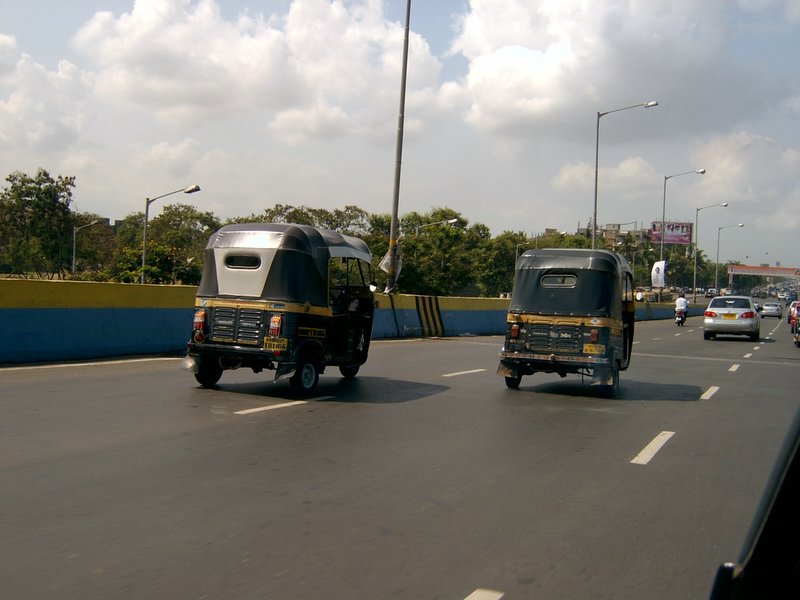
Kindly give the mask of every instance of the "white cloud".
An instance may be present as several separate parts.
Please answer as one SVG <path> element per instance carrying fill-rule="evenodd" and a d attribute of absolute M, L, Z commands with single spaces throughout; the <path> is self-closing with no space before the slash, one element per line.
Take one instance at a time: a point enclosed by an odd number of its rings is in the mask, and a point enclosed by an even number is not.
<path fill-rule="evenodd" d="M 793 60 L 798 53 L 797 3 L 790 0 L 706 0 L 473 0 L 469 2 L 416 2 L 412 16 L 400 212 L 450 205 L 494 230 L 572 229 L 592 216 L 596 112 L 656 99 L 659 108 L 630 111 L 603 118 L 599 168 L 600 222 L 645 221 L 660 215 L 663 174 L 704 167 L 709 171 L 703 178 L 682 177 L 669 183 L 668 215 L 691 219 L 699 202 L 731 201 L 724 217 L 748 222 L 747 236 L 764 236 L 789 248 L 788 218 L 767 224 L 778 213 L 795 213 L 800 85 Z M 56 37 L 37 46 L 53 53 L 44 57 L 30 51 L 30 39 L 62 28 L 39 21 L 32 31 L 3 31 L 0 18 L 0 161 L 8 170 L 61 169 L 78 177 L 80 208 L 117 217 L 139 208 L 143 197 L 197 182 L 204 191 L 191 200 L 225 217 L 259 212 L 275 201 L 332 208 L 353 202 L 372 212 L 388 212 L 391 200 L 404 26 L 387 0 L 290 0 L 268 3 L 237 0 L 130 0 L 105 4 L 116 12 L 91 12 L 82 4 L 53 3 L 53 15 L 69 10 L 72 17 L 71 47 L 61 47 Z M 450 48 L 439 59 L 430 48 Z M 277 5 L 281 12 L 261 14 Z"/>

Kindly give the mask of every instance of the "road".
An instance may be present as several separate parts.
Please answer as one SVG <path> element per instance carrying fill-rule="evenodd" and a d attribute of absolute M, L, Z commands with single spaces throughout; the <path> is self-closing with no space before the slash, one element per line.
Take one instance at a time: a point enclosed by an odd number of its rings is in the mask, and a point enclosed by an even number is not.
<path fill-rule="evenodd" d="M 762 320 L 761 342 L 732 338 L 704 342 L 699 316 L 680 329 L 669 321 L 638 323 L 632 366 L 622 374 L 619 396 L 609 400 L 576 377 L 538 374 L 523 379 L 519 390 L 509 390 L 495 374 L 499 337 L 381 341 L 373 343 L 369 362 L 354 381 L 343 380 L 334 369 L 321 378 L 317 396 L 301 403 L 290 396 L 287 382 L 272 383 L 268 373 L 225 372 L 217 390 L 201 389 L 176 357 L 0 369 L 0 475 L 0 585 L 4 599 L 170 598 L 179 599 L 575 599 L 707 598 L 717 565 L 736 559 L 798 401 L 800 351 L 792 345 L 785 320 Z"/>

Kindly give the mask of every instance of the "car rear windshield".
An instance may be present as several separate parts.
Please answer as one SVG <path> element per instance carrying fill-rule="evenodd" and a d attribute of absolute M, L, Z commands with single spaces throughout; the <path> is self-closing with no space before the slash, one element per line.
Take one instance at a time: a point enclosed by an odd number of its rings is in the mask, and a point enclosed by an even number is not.
<path fill-rule="evenodd" d="M 750 308 L 750 303 L 748 299 L 744 298 L 733 298 L 719 297 L 713 299 L 710 304 L 710 308 Z"/>

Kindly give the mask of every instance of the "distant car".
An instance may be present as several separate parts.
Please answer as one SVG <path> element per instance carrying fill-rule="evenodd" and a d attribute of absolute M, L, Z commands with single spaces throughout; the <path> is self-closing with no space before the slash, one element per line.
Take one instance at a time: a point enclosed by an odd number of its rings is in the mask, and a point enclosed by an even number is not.
<path fill-rule="evenodd" d="M 776 317 L 780 319 L 782 316 L 782 308 L 780 304 L 775 302 L 765 302 L 762 307 L 760 312 L 761 318 L 770 317 Z"/>
<path fill-rule="evenodd" d="M 760 321 L 752 299 L 746 296 L 721 296 L 712 298 L 704 314 L 704 339 L 709 340 L 714 338 L 718 335 L 746 335 L 753 341 L 757 341 L 760 337 Z"/>
<path fill-rule="evenodd" d="M 791 324 L 792 316 L 792 312 L 794 308 L 795 310 L 798 304 L 800 302 L 796 300 L 790 303 L 790 304 L 787 308 L 787 323 Z"/>
<path fill-rule="evenodd" d="M 712 298 L 716 296 L 717 292 L 716 288 L 710 288 L 706 291 L 705 296 L 707 298 Z"/>

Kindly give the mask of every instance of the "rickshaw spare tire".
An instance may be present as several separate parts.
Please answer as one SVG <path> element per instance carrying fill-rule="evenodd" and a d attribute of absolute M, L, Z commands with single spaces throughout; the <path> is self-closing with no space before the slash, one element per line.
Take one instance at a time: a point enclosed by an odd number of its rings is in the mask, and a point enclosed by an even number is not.
<path fill-rule="evenodd" d="M 318 383 L 319 375 L 319 366 L 315 357 L 304 352 L 298 359 L 295 372 L 290 379 L 290 385 L 294 392 L 303 395 L 308 395 L 315 389 Z"/>
<path fill-rule="evenodd" d="M 361 365 L 355 365 L 343 365 L 339 366 L 340 374 L 346 378 L 354 378 L 357 374 Z"/>
<path fill-rule="evenodd" d="M 505 376 L 505 380 L 506 386 L 510 389 L 518 389 L 523 375 L 517 375 L 515 376 Z"/>
<path fill-rule="evenodd" d="M 202 387 L 207 388 L 214 387 L 221 377 L 223 370 L 217 361 L 210 360 L 206 358 L 198 358 L 198 370 L 194 374 L 197 381 Z"/>

